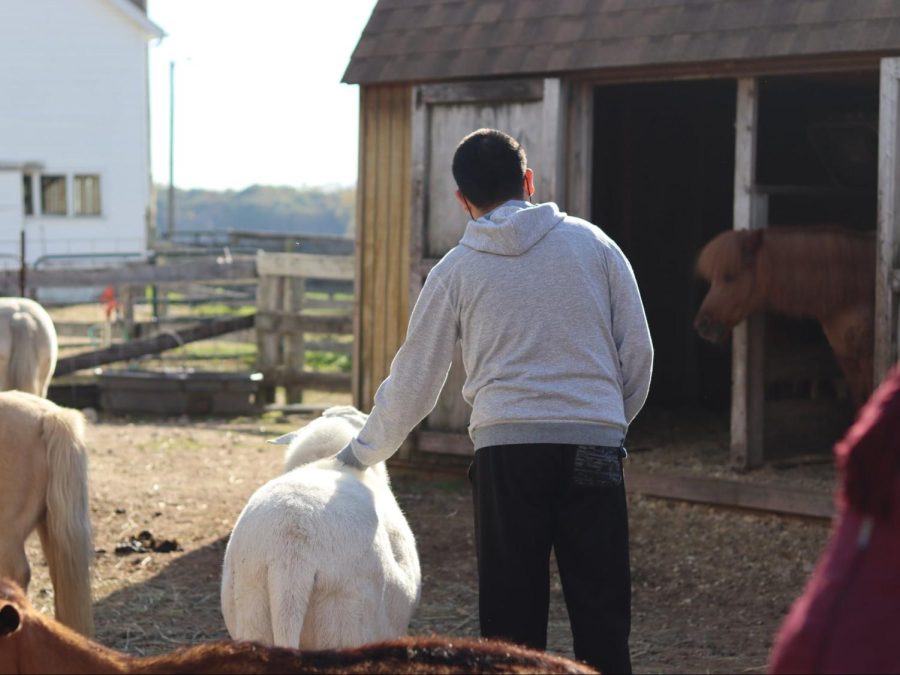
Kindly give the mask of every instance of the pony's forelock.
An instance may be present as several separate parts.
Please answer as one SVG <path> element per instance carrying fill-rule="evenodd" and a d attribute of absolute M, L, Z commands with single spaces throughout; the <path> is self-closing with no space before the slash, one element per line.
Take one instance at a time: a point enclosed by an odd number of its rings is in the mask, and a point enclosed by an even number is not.
<path fill-rule="evenodd" d="M 703 247 L 699 255 L 695 267 L 697 275 L 709 282 L 729 272 L 735 273 L 740 270 L 741 262 L 740 232 L 734 231 L 727 231 L 719 234 Z"/>

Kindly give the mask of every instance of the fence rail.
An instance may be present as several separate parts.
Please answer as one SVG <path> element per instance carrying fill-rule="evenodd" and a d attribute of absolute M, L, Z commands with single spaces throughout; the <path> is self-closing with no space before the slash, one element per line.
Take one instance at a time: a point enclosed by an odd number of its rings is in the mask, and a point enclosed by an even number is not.
<path fill-rule="evenodd" d="M 267 400 L 273 400 L 275 386 L 285 387 L 288 403 L 299 401 L 304 389 L 350 392 L 352 379 L 350 373 L 306 371 L 306 353 L 326 351 L 352 356 L 352 345 L 344 336 L 353 336 L 353 301 L 334 296 L 352 291 L 355 265 L 352 255 L 316 255 L 309 253 L 259 253 L 255 256 L 237 256 L 163 259 L 154 264 L 129 264 L 107 269 L 29 269 L 27 285 L 31 292 L 42 288 L 111 286 L 117 288 L 124 319 L 112 326 L 107 335 L 131 340 L 106 348 L 59 359 L 57 376 L 100 365 L 157 354 L 193 341 L 254 328 L 257 345 L 257 369 L 264 374 Z M 198 297 L 184 298 L 184 304 L 219 303 L 226 305 L 254 303 L 256 314 L 230 318 L 168 317 L 149 322 L 134 320 L 134 305 L 146 303 L 142 286 L 182 287 Z M 98 323 L 60 321 L 57 332 L 63 337 L 90 337 Z M 202 284 L 246 285 L 241 294 L 204 288 Z M 0 285 L 18 285 L 18 273 L 0 272 Z M 329 297 L 308 297 L 311 291 L 324 291 Z M 255 299 L 245 294 L 255 287 Z"/>

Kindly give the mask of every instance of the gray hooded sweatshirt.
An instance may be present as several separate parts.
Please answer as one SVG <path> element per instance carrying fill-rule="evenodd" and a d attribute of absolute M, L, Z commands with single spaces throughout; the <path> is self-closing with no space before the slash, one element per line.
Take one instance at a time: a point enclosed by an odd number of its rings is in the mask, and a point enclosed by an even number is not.
<path fill-rule="evenodd" d="M 472 409 L 469 432 L 476 449 L 487 446 L 532 443 L 620 446 L 648 394 L 654 351 L 633 270 L 617 245 L 596 226 L 559 211 L 554 203 L 532 205 L 523 201 L 510 201 L 468 224 L 462 239 L 430 272 L 411 315 L 406 339 L 392 362 L 390 373 L 376 392 L 372 414 L 349 449 L 361 464 L 371 465 L 391 457 L 414 427 L 435 407 L 449 370 L 457 342 L 461 340 L 466 379 L 462 394 Z"/>

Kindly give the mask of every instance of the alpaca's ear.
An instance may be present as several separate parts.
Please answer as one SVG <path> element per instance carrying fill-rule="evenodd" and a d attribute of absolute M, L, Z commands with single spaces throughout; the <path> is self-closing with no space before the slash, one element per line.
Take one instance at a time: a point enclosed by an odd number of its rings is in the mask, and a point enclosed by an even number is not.
<path fill-rule="evenodd" d="M 741 243 L 741 249 L 742 257 L 746 260 L 754 257 L 756 253 L 762 244 L 764 229 L 756 229 L 742 232 Z"/>
<path fill-rule="evenodd" d="M 300 430 L 297 430 L 286 434 L 274 439 L 269 439 L 267 442 L 271 444 L 286 445 L 290 445 L 293 440 L 298 436 Z"/>
<path fill-rule="evenodd" d="M 14 605 L 6 603 L 0 610 L 0 637 L 4 637 L 15 632 L 20 628 L 21 622 L 21 618 L 18 610 Z"/>

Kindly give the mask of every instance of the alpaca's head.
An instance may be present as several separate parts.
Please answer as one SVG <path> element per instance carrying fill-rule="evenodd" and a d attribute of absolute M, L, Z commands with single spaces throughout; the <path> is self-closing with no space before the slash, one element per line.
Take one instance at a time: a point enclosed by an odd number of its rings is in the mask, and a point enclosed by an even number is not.
<path fill-rule="evenodd" d="M 335 456 L 339 452 L 351 441 L 362 428 L 368 416 L 351 406 L 337 406 L 325 410 L 321 417 L 314 419 L 305 426 L 271 441 L 272 443 L 289 445 L 285 453 L 284 468 L 285 473 L 293 469 L 321 459 Z"/>
<path fill-rule="evenodd" d="M 322 418 L 340 418 L 345 420 L 353 426 L 358 431 L 362 429 L 368 419 L 368 415 L 360 411 L 354 407 L 345 405 L 346 406 L 334 406 L 327 409 L 322 413 Z"/>

